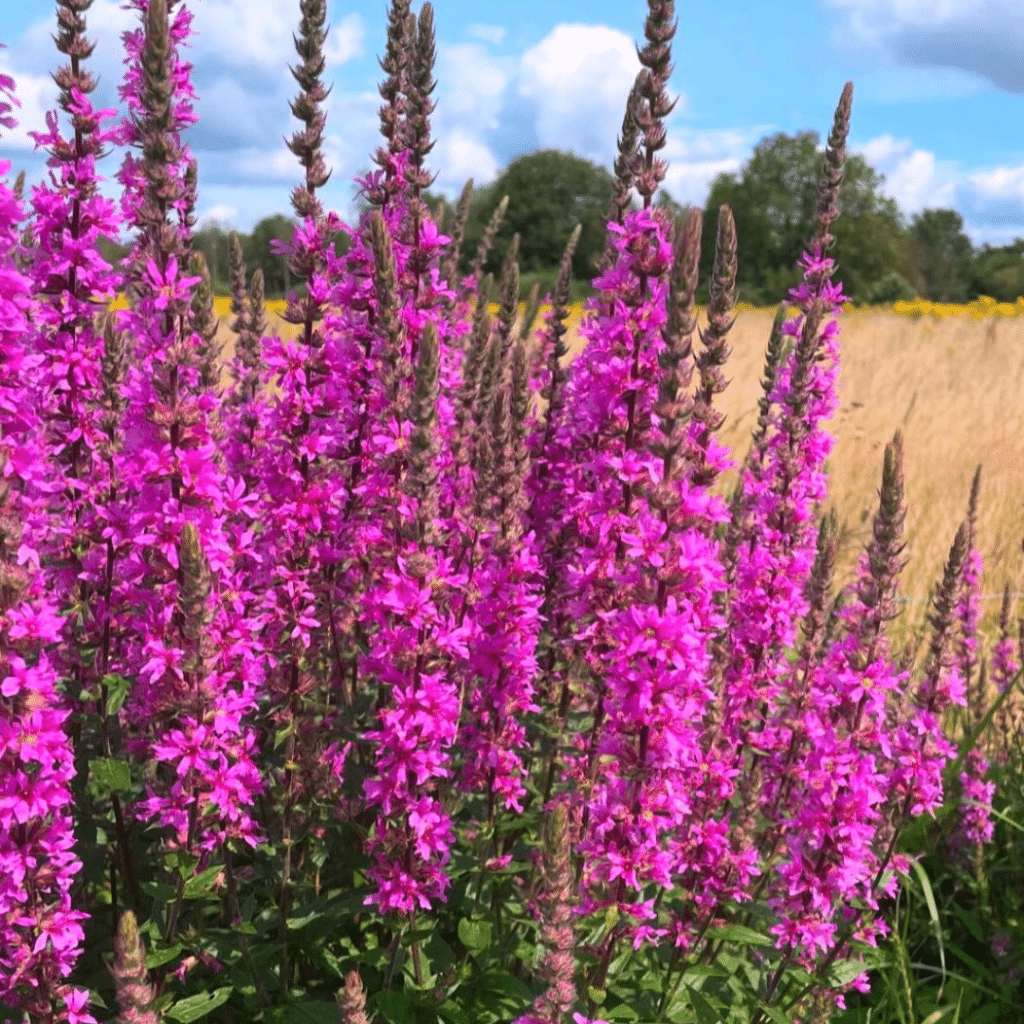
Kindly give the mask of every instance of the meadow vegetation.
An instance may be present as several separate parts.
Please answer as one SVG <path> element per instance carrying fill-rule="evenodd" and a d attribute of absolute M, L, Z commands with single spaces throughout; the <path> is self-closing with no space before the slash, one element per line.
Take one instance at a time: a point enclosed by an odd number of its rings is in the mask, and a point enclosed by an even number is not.
<path fill-rule="evenodd" d="M 192 13 L 182 0 L 131 0 L 140 27 L 125 35 L 124 115 L 92 110 L 85 0 L 58 0 L 60 109 L 36 140 L 49 151 L 54 177 L 30 190 L 0 182 L 0 1014 L 30 1024 L 181 1021 L 377 1024 L 675 1024 L 1018 1021 L 1024 1001 L 1024 753 L 1017 707 L 1024 648 L 1012 590 L 1020 569 L 1014 486 L 1022 357 L 1015 318 L 934 317 L 945 310 L 850 310 L 835 265 L 854 88 L 843 87 L 824 153 L 800 144 L 818 163 L 805 234 L 777 311 L 740 310 L 737 221 L 723 202 L 710 232 L 703 212 L 660 203 L 675 17 L 673 0 L 649 0 L 638 76 L 626 103 L 593 292 L 577 319 L 568 306 L 581 224 L 565 237 L 554 293 L 520 313 L 519 234 L 512 234 L 495 278 L 486 268 L 508 204 L 494 205 L 467 268 L 459 261 L 474 195 L 468 186 L 443 232 L 429 203 L 434 8 L 393 0 L 388 9 L 376 168 L 358 180 L 364 208 L 352 226 L 322 205 L 325 0 L 302 0 L 296 39 L 294 234 L 268 241 L 295 283 L 278 323 L 238 236 L 229 239 L 230 311 L 220 318 L 210 271 L 193 241 L 200 173 L 183 134 L 196 121 L 187 52 Z M 118 205 L 99 196 L 96 165 L 108 143 L 123 148 Z M 15 82 L 0 76 L 0 125 L 12 127 Z M 99 250 L 124 229 L 132 243 L 111 264 Z M 988 596 L 1010 581 L 995 619 Z"/>

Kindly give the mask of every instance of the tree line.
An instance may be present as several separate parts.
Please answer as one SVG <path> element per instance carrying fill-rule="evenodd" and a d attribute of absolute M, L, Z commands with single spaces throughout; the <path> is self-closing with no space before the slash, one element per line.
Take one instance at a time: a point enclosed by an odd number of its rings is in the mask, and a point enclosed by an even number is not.
<path fill-rule="evenodd" d="M 1008 245 L 975 247 L 965 233 L 961 216 L 954 209 L 926 209 L 906 219 L 894 200 L 881 194 L 884 178 L 859 155 L 848 156 L 840 197 L 842 215 L 833 228 L 838 274 L 846 293 L 858 304 L 878 304 L 917 297 L 940 302 L 967 302 L 983 294 L 1009 302 L 1024 294 L 1024 237 Z M 564 245 L 577 222 L 583 230 L 573 258 L 574 299 L 588 295 L 605 245 L 605 221 L 616 185 L 613 176 L 604 168 L 575 154 L 549 149 L 525 155 L 511 162 L 495 182 L 470 191 L 459 270 L 468 273 L 490 218 L 505 195 L 510 199 L 484 268 L 497 274 L 513 235 L 519 233 L 521 280 L 524 296 L 536 282 L 542 295 L 553 288 Z M 738 173 L 722 173 L 712 182 L 704 208 L 701 278 L 704 290 L 712 272 L 718 207 L 725 202 L 732 208 L 738 233 L 738 299 L 758 305 L 773 305 L 798 281 L 797 259 L 814 226 L 817 182 L 824 152 L 814 131 L 779 133 L 763 138 Z M 238 232 L 248 270 L 262 268 L 267 299 L 281 298 L 293 287 L 286 258 L 270 252 L 271 239 L 290 240 L 296 221 L 279 213 L 260 220 L 250 233 Z M 195 233 L 193 246 L 204 254 L 216 293 L 229 293 L 228 244 L 230 229 L 211 221 Z M 444 228 L 451 229 L 457 212 L 448 198 L 427 192 L 425 198 Z M 664 188 L 657 197 L 657 203 L 679 214 L 684 210 Z M 336 253 L 343 255 L 350 239 L 341 232 L 335 238 Z M 109 244 L 104 253 L 110 260 L 128 251 Z"/>

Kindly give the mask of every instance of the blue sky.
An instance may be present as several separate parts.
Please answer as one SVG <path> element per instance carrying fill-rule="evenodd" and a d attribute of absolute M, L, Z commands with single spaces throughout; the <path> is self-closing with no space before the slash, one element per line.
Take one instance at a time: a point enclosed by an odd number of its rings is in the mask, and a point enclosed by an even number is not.
<path fill-rule="evenodd" d="M 1024 25 L 1019 0 L 679 0 L 671 94 L 680 98 L 668 125 L 669 191 L 681 202 L 703 204 L 715 174 L 738 170 L 764 135 L 810 129 L 826 136 L 843 83 L 852 78 L 855 88 L 850 146 L 886 177 L 885 188 L 908 217 L 926 207 L 955 207 L 975 243 L 1002 244 L 1024 234 Z M 642 38 L 646 4 L 636 0 L 436 0 L 437 59 L 432 170 L 439 172 L 436 188 L 454 197 L 468 176 L 483 185 L 518 155 L 543 147 L 561 147 L 611 167 L 626 94 L 638 68 L 633 43 Z M 291 36 L 298 22 L 298 0 L 197 0 L 191 50 L 200 121 L 186 137 L 199 161 L 200 217 L 248 231 L 259 218 L 278 211 L 291 214 L 288 192 L 300 179 L 300 166 L 282 141 L 297 125 L 287 106 L 297 87 L 287 68 L 296 59 Z M 334 172 L 323 198 L 344 217 L 353 213 L 352 176 L 366 169 L 378 137 L 378 55 L 384 48 L 387 0 L 329 0 L 327 161 Z M 61 57 L 50 39 L 56 26 L 53 0 L 0 0 L 0 71 L 15 76 L 21 101 L 18 129 L 0 132 L 0 157 L 26 169 L 30 183 L 41 180 L 46 166 L 24 131 L 43 128 L 45 111 L 55 106 L 56 89 L 49 76 Z M 86 66 L 102 78 L 93 100 L 101 107 L 120 107 L 115 90 L 122 76 L 120 33 L 137 25 L 137 15 L 109 0 L 95 0 L 87 16 L 89 37 L 98 44 Z M 100 164 L 101 173 L 113 180 L 121 159 L 116 151 Z"/>

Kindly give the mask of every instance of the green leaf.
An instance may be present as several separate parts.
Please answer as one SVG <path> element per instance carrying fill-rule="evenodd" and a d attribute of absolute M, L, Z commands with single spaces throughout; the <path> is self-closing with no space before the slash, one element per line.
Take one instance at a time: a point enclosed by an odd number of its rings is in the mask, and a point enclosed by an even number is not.
<path fill-rule="evenodd" d="M 792 1024 L 791 1020 L 785 1012 L 780 1007 L 761 1004 L 758 1007 L 776 1024 Z"/>
<path fill-rule="evenodd" d="M 474 955 L 479 955 L 490 947 L 492 940 L 492 928 L 489 922 L 471 920 L 463 917 L 458 926 L 458 936 L 463 945 Z"/>
<path fill-rule="evenodd" d="M 222 866 L 216 865 L 205 870 L 198 875 L 191 878 L 186 882 L 183 892 L 184 898 L 189 899 L 200 898 L 212 892 L 213 883 L 217 876 L 224 870 Z"/>
<path fill-rule="evenodd" d="M 441 1004 L 438 1008 L 438 1013 L 452 1024 L 474 1024 L 474 1020 L 467 1014 L 465 1010 L 453 1002 L 449 1000 Z"/>
<path fill-rule="evenodd" d="M 602 1017 L 609 1020 L 636 1021 L 639 1015 L 633 1007 L 625 1003 L 622 1003 L 612 1008 L 602 1007 Z M 671 1009 L 668 1014 L 671 1016 Z"/>
<path fill-rule="evenodd" d="M 946 969 L 945 952 L 941 925 L 935 900 L 931 885 L 927 875 L 919 861 L 913 860 L 911 865 L 922 887 L 931 920 L 933 931 L 938 942 L 941 968 L 942 968 L 942 980 L 939 991 L 940 995 L 946 983 Z"/>
<path fill-rule="evenodd" d="M 937 1024 L 945 1018 L 957 1011 L 958 1007 L 954 1005 L 950 1005 L 941 1009 L 935 1011 L 922 1021 L 921 1024 Z"/>
<path fill-rule="evenodd" d="M 181 944 L 174 944 L 174 945 L 162 948 L 158 947 L 150 951 L 146 957 L 146 966 L 150 969 L 161 966 L 176 958 L 182 950 Z"/>
<path fill-rule="evenodd" d="M 293 1003 L 265 1011 L 264 1020 L 271 1024 L 337 1024 L 340 1017 L 337 1002 L 323 1002 L 306 1000 Z"/>
<path fill-rule="evenodd" d="M 950 908 L 953 913 L 967 929 L 973 938 L 980 943 L 984 944 L 985 941 L 979 924 L 974 915 L 969 913 L 957 905 L 954 905 Z"/>
<path fill-rule="evenodd" d="M 965 1024 L 991 1024 L 999 1018 L 1000 1014 L 1006 1012 L 998 1005 L 987 1005 L 977 1010 L 966 1020 Z"/>
<path fill-rule="evenodd" d="M 742 925 L 735 924 L 722 928 L 710 929 L 709 934 L 719 939 L 744 945 L 762 946 L 762 947 L 774 945 L 774 940 L 752 929 Z"/>
<path fill-rule="evenodd" d="M 409 1010 L 409 995 L 402 990 L 389 990 L 375 993 L 368 1001 L 385 1019 L 393 1024 L 407 1024 L 411 1017 Z"/>
<path fill-rule="evenodd" d="M 686 968 L 685 975 L 687 979 L 692 978 L 712 977 L 723 978 L 728 976 L 728 972 L 722 967 L 716 964 L 695 964 Z"/>
<path fill-rule="evenodd" d="M 117 715 L 123 704 L 132 686 L 131 680 L 114 673 L 109 673 L 103 676 L 101 683 L 107 690 L 106 711 L 109 716 Z"/>
<path fill-rule="evenodd" d="M 867 972 L 869 965 L 862 961 L 838 961 L 830 967 L 829 974 L 835 986 L 845 986 L 858 976 Z"/>
<path fill-rule="evenodd" d="M 125 792 L 131 790 L 131 774 L 129 765 L 126 759 L 118 758 L 101 758 L 89 760 L 89 780 L 90 788 L 96 796 L 108 796 L 113 793 Z"/>
<path fill-rule="evenodd" d="M 216 990 L 211 993 L 204 993 L 184 999 L 170 1007 L 167 1011 L 167 1016 L 184 1024 L 188 1024 L 203 1017 L 225 1003 L 230 997 L 234 989 L 231 985 Z"/>
<path fill-rule="evenodd" d="M 685 998 L 675 999 L 666 1011 L 665 1016 L 671 1024 L 696 1024 L 698 1018 L 694 1011 L 688 1004 Z M 602 1011 L 602 1017 L 607 1016 L 606 1012 Z"/>
<path fill-rule="evenodd" d="M 967 754 L 972 750 L 991 723 L 997 711 L 1024 679 L 1024 669 L 1018 671 L 1011 681 L 993 701 L 982 720 L 970 734 L 964 736 L 960 744 L 957 758 L 953 762 L 947 763 L 944 772 L 944 778 L 948 781 L 958 777 L 962 763 Z"/>
<path fill-rule="evenodd" d="M 687 986 L 690 1001 L 700 1024 L 721 1024 L 721 1019 L 719 1014 L 711 1004 L 700 992 L 693 988 Z"/>

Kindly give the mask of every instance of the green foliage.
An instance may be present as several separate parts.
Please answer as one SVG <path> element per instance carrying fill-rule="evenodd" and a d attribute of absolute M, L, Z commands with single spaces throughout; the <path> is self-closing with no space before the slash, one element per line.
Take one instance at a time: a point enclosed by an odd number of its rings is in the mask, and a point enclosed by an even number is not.
<path fill-rule="evenodd" d="M 970 296 L 970 279 L 973 250 L 972 242 L 963 231 L 963 219 L 956 211 L 949 209 L 926 209 L 915 215 L 910 225 L 909 234 L 915 253 L 914 261 L 922 296 L 932 301 L 945 302 L 965 302 Z"/>
<path fill-rule="evenodd" d="M 296 225 L 295 219 L 278 213 L 264 218 L 257 222 L 251 233 L 238 232 L 248 278 L 257 267 L 263 270 L 265 299 L 272 300 L 283 298 L 296 285 L 287 264 L 287 257 L 273 253 L 270 248 L 271 240 L 290 241 Z M 215 294 L 225 295 L 230 293 L 230 282 L 228 262 L 228 242 L 232 229 L 221 225 L 215 221 L 209 221 L 193 235 L 192 247 L 205 258 Z M 98 243 L 101 254 L 112 266 L 118 263 L 131 251 L 129 246 L 110 242 L 101 238 Z M 350 242 L 350 235 L 339 231 L 334 238 L 335 253 L 340 256 L 347 252 Z M 444 199 L 428 194 L 427 198 L 432 210 Z"/>
<path fill-rule="evenodd" d="M 514 233 L 520 234 L 519 262 L 522 273 L 557 268 L 568 238 L 577 223 L 582 225 L 582 234 L 573 258 L 573 277 L 590 280 L 596 272 L 596 261 L 603 250 L 605 235 L 604 223 L 614 190 L 614 180 L 606 169 L 583 158 L 553 149 L 547 149 L 523 156 L 512 162 L 492 185 L 474 191 L 462 252 L 462 272 L 468 272 L 488 219 L 503 196 L 509 196 L 509 207 L 484 270 L 497 273 Z"/>
<path fill-rule="evenodd" d="M 814 230 L 818 182 L 823 156 L 817 132 L 805 131 L 792 136 L 780 133 L 762 139 L 738 175 L 723 173 L 714 180 L 705 207 L 700 277 L 708 282 L 714 258 L 715 226 L 720 204 L 731 206 L 737 226 L 740 300 L 762 305 L 776 304 L 800 278 L 795 265 Z M 841 216 L 833 227 L 836 243 L 832 255 L 837 261 L 845 293 L 863 301 L 871 284 L 897 269 L 902 222 L 896 203 L 879 192 L 885 179 L 873 170 L 860 155 L 852 155 L 847 158 L 840 194 Z"/>
<path fill-rule="evenodd" d="M 914 859 L 912 874 L 901 879 L 901 889 L 888 917 L 895 927 L 881 950 L 884 956 L 874 976 L 871 994 L 847 996 L 848 1010 L 834 1018 L 833 1024 L 901 1024 L 1024 1024 L 1024 749 L 1019 732 L 1011 733 L 1006 746 L 996 752 L 990 776 L 997 786 L 993 801 L 994 835 L 990 844 L 962 849 L 950 840 L 959 818 L 959 773 L 962 760 L 974 746 L 989 738 L 997 712 L 1010 697 L 1020 698 L 1020 674 L 1014 684 L 992 702 L 981 722 L 962 740 L 958 759 L 948 765 L 945 781 L 946 803 L 935 819 L 917 819 L 901 838 L 901 850 Z"/>
<path fill-rule="evenodd" d="M 1012 244 L 996 247 L 985 245 L 975 254 L 971 277 L 971 296 L 988 295 L 1002 302 L 1013 302 L 1024 293 L 1024 239 L 1017 239 Z"/>
<path fill-rule="evenodd" d="M 918 297 L 914 289 L 904 277 L 894 270 L 877 281 L 867 290 L 865 297 L 865 303 L 869 305 L 888 305 L 898 301 L 912 301 Z"/>

